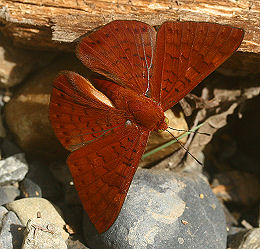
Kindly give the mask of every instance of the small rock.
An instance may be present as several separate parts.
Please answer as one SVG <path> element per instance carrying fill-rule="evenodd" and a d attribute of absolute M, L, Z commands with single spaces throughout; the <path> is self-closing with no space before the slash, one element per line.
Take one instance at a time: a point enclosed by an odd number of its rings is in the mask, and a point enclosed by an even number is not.
<path fill-rule="evenodd" d="M 240 232 L 234 235 L 230 236 L 229 235 L 228 243 L 228 247 L 231 249 L 256 249 L 260 248 L 260 228 L 255 228 L 250 230 L 249 230 L 246 232 Z"/>
<path fill-rule="evenodd" d="M 23 179 L 28 171 L 28 167 L 27 163 L 25 159 L 25 155 L 23 153 L 19 153 L 19 154 L 14 155 L 2 160 L 0 160 L 0 185 L 5 185 L 14 182 L 23 180 Z"/>
<path fill-rule="evenodd" d="M 33 249 L 37 248 L 50 249 L 54 249 L 56 248 L 61 249 L 67 249 L 67 246 L 61 235 L 61 229 L 48 221 L 41 218 L 33 218 L 28 221 L 26 226 L 25 235 L 22 247 L 22 249 Z"/>
<path fill-rule="evenodd" d="M 10 212 L 5 213 L 2 219 L 0 233 L 0 248 L 7 249 L 20 249 L 22 244 L 23 238 L 23 227 L 21 223 L 17 217 L 14 212 L 10 211 Z"/>
<path fill-rule="evenodd" d="M 75 241 L 71 239 L 69 239 L 65 242 L 67 243 L 67 248 L 70 249 L 89 249 L 89 248 L 82 244 L 79 240 L 75 240 Z"/>
<path fill-rule="evenodd" d="M 42 198 L 22 198 L 24 199 L 17 200 L 13 202 L 6 204 L 6 208 L 11 211 L 15 212 L 24 226 L 27 224 L 28 220 L 32 218 L 37 217 L 37 212 L 40 212 L 42 217 L 47 220 L 49 220 L 56 225 L 62 229 L 62 237 L 63 237 L 65 241 L 68 237 L 68 233 L 66 233 L 64 229 L 63 229 L 65 225 L 66 224 L 61 216 L 58 212 L 58 208 L 51 203 L 47 200 Z"/>
<path fill-rule="evenodd" d="M 0 231 L 1 229 L 2 220 L 5 214 L 9 212 L 8 211 L 5 207 L 1 206 L 0 207 Z"/>
<path fill-rule="evenodd" d="M 41 189 L 38 185 L 28 178 L 26 178 L 21 182 L 20 183 L 20 189 L 22 193 L 22 197 L 27 197 L 25 198 L 32 197 L 42 197 L 42 193 Z"/>
<path fill-rule="evenodd" d="M 190 248 L 225 249 L 227 236 L 225 219 L 222 207 L 212 192 L 208 183 L 199 175 L 174 173 L 167 171 L 140 170 L 140 168 L 135 175 L 124 204 L 118 217 L 114 224 L 105 232 L 101 234 L 97 233 L 92 224 L 88 221 L 84 221 L 84 231 L 86 243 L 90 248 L 101 249 L 107 248 L 111 249 L 118 248 L 130 249 L 135 248 L 154 248 L 158 249 L 173 248 L 181 248 L 185 249 Z"/>
<path fill-rule="evenodd" d="M 0 186 L 0 206 L 10 202 L 14 201 L 16 197 L 18 197 L 20 194 L 20 192 L 18 188 L 12 185 L 8 185 L 6 186 Z"/>

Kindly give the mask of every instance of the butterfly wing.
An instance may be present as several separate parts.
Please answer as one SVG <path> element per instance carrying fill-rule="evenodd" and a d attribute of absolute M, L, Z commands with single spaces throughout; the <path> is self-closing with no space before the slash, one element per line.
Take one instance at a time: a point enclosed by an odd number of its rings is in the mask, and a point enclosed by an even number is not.
<path fill-rule="evenodd" d="M 94 88 L 89 81 L 77 74 L 72 72 L 65 71 L 59 74 L 54 83 L 49 112 L 49 116 L 56 135 L 65 148 L 73 152 L 69 156 L 67 161 L 82 203 L 92 222 L 100 233 L 105 231 L 112 225 L 119 213 L 122 206 L 131 182 L 146 145 L 149 134 L 149 132 L 143 130 L 129 121 L 126 113 L 115 108 L 110 100 L 103 94 Z"/>
<path fill-rule="evenodd" d="M 138 21 L 114 21 L 93 32 L 81 40 L 77 48 L 77 56 L 83 63 L 85 65 L 92 70 L 107 77 L 123 87 L 129 88 L 139 93 L 148 94 L 150 87 L 151 70 L 154 53 L 156 34 L 155 29 L 149 25 Z"/>
<path fill-rule="evenodd" d="M 106 137 L 102 140 L 98 140 L 73 152 L 68 158 L 67 162 L 70 168 L 79 196 L 86 211 L 91 221 L 95 226 L 99 233 L 106 231 L 115 221 L 120 211 L 123 204 L 133 177 L 145 148 L 149 134 L 147 131 L 142 131 L 137 127 L 130 124 L 123 128 L 115 130 L 114 133 Z"/>
<path fill-rule="evenodd" d="M 199 83 L 225 61 L 239 46 L 243 39 L 244 31 L 238 28 L 234 28 L 230 26 L 203 22 L 165 22 L 160 28 L 157 34 L 155 59 L 153 77 L 151 84 L 161 84 L 161 101 L 163 109 L 167 110 L 175 104 L 193 89 Z"/>
<path fill-rule="evenodd" d="M 58 75 L 53 84 L 53 88 L 49 110 L 49 117 L 53 128 L 56 135 L 64 147 L 69 150 L 72 151 L 81 147 L 99 138 L 102 138 L 110 133 L 114 127 L 118 127 L 123 126 L 127 120 L 127 115 L 123 112 L 114 108 L 113 103 L 103 94 L 94 88 L 89 81 L 74 72 L 64 71 Z"/>

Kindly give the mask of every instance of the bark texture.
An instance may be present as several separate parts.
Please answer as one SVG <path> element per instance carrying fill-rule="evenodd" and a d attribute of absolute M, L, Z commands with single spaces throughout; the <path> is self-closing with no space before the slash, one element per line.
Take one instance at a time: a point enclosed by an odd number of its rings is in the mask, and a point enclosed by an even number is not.
<path fill-rule="evenodd" d="M 178 0 L 174 1 L 170 0 L 101 0 L 33 0 L 0 0 L 0 29 L 4 35 L 9 37 L 13 40 L 15 44 L 25 46 L 32 48 L 49 50 L 50 49 L 71 50 L 79 37 L 88 32 L 113 20 L 122 19 L 133 19 L 143 21 L 152 25 L 159 25 L 168 20 L 177 21 L 198 21 L 215 22 L 234 26 L 244 28 L 246 32 L 244 40 L 238 51 L 260 53 L 260 31 L 259 33 L 260 21 L 259 15 L 260 7 L 260 1 L 250 0 L 197 0 Z"/>

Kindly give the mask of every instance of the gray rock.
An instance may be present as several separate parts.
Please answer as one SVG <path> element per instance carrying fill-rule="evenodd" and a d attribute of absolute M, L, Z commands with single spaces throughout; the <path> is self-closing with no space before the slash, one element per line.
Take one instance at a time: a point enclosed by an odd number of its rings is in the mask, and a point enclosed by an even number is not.
<path fill-rule="evenodd" d="M 84 226 L 85 239 L 87 244 L 90 248 L 107 248 L 111 249 L 118 248 L 130 249 L 149 248 L 163 249 L 167 248 L 182 249 L 192 248 L 197 249 L 226 249 L 226 226 L 224 213 L 220 204 L 212 192 L 208 184 L 200 175 L 184 174 L 179 174 L 166 171 L 138 170 L 131 185 L 125 202 L 117 219 L 110 229 L 102 234 L 98 234 L 88 219 L 85 219 Z"/>
<path fill-rule="evenodd" d="M 75 240 L 75 241 L 71 239 L 69 239 L 66 241 L 67 247 L 69 249 L 88 249 L 88 247 L 87 247 L 78 240 Z"/>
<path fill-rule="evenodd" d="M 0 207 L 0 229 L 1 231 L 2 221 L 2 220 L 5 214 L 9 212 L 8 211 L 5 207 L 1 206 Z"/>
<path fill-rule="evenodd" d="M 20 182 L 20 189 L 22 193 L 22 197 L 42 197 L 42 193 L 41 189 L 38 184 L 34 183 L 33 181 L 26 177 L 23 181 Z"/>
<path fill-rule="evenodd" d="M 44 249 L 67 249 L 67 246 L 61 235 L 61 229 L 48 221 L 41 218 L 33 218 L 28 221 L 26 226 L 25 235 L 22 247 L 22 249 L 33 249 L 37 248 Z"/>
<path fill-rule="evenodd" d="M 10 202 L 14 201 L 16 197 L 18 197 L 20 194 L 20 192 L 18 188 L 12 185 L 8 185 L 6 186 L 0 186 L 0 206 Z"/>
<path fill-rule="evenodd" d="M 0 160 L 0 185 L 6 185 L 6 184 L 14 182 L 23 180 L 23 179 L 28 171 L 28 167 L 27 163 L 25 159 L 25 155 L 23 153 L 19 153 L 19 154 L 14 155 L 2 160 Z"/>
<path fill-rule="evenodd" d="M 68 233 L 63 229 L 66 224 L 62 217 L 60 213 L 61 213 L 59 209 L 50 202 L 48 200 L 41 198 L 22 198 L 24 199 L 17 200 L 13 202 L 6 204 L 6 208 L 11 211 L 15 212 L 24 226 L 27 224 L 28 220 L 37 217 L 37 212 L 41 212 L 41 217 L 47 220 L 49 220 L 57 226 L 61 228 L 62 230 L 62 235 L 65 241 L 68 237 Z"/>
<path fill-rule="evenodd" d="M 228 247 L 231 249 L 256 249 L 260 248 L 260 228 L 255 228 L 244 232 L 240 232 L 234 235 L 230 236 L 229 237 Z"/>
<path fill-rule="evenodd" d="M 22 244 L 23 238 L 23 227 L 21 223 L 17 217 L 14 212 L 11 211 L 6 213 L 5 214 L 2 219 L 2 226 L 0 230 L 0 248 L 7 249 L 20 249 Z"/>

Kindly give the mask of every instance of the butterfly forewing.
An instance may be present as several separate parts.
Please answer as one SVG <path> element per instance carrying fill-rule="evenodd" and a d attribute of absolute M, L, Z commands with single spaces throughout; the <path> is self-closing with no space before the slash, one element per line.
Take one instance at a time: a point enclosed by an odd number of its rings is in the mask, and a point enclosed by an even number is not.
<path fill-rule="evenodd" d="M 75 73 L 66 71 L 60 74 L 55 80 L 49 110 L 49 117 L 56 135 L 65 148 L 72 151 L 98 139 L 108 135 L 114 127 L 124 126 L 127 119 L 123 112 L 116 109 L 107 97 L 93 87 L 90 82 L 81 76 Z"/>
<path fill-rule="evenodd" d="M 151 84 L 161 84 L 161 102 L 164 110 L 168 109 L 174 105 L 195 87 L 199 83 L 227 59 L 238 48 L 242 41 L 244 33 L 242 29 L 235 28 L 225 25 L 209 23 L 193 22 L 165 22 L 160 28 L 157 35 L 155 61 L 154 66 L 153 79 Z"/>
<path fill-rule="evenodd" d="M 150 79 L 151 75 L 152 61 L 154 54 L 156 32 L 154 28 L 144 23 L 136 21 L 113 21 L 82 39 L 77 48 L 77 55 L 82 62 L 89 68 L 113 80 L 118 84 L 131 89 L 139 93 L 146 93 L 149 89 Z"/>

